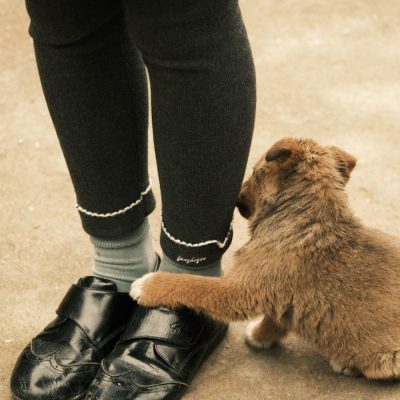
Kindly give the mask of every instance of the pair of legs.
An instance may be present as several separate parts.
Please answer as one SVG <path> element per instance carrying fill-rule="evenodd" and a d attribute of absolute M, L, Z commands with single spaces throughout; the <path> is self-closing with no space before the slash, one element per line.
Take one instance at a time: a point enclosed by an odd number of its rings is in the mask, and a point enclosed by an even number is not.
<path fill-rule="evenodd" d="M 150 79 L 154 141 L 162 198 L 162 225 L 160 241 L 164 255 L 159 270 L 217 276 L 220 271 L 220 259 L 232 240 L 231 220 L 243 177 L 253 131 L 255 108 L 255 79 L 251 53 L 237 0 L 26 0 L 31 21 L 30 33 L 33 38 L 40 79 L 76 194 L 77 206 L 84 227 L 95 247 L 95 277 L 84 277 L 70 289 L 57 309 L 57 318 L 32 340 L 19 357 L 11 378 L 11 389 L 15 399 L 66 400 L 179 399 L 208 355 L 226 334 L 227 326 L 190 311 L 139 307 L 127 294 L 130 283 L 159 264 L 152 248 L 147 217 L 156 207 L 147 168 L 148 88 L 146 70 Z"/>
<path fill-rule="evenodd" d="M 34 40 L 36 58 L 44 92 L 76 193 L 78 208 L 85 231 L 96 239 L 110 241 L 122 239 L 142 225 L 155 206 L 147 169 L 148 102 L 146 68 L 150 80 L 154 141 L 162 198 L 162 225 L 160 241 L 163 252 L 173 263 L 195 273 L 218 261 L 231 242 L 231 220 L 246 165 L 254 122 L 255 104 L 255 81 L 251 52 L 236 0 L 119 0 L 27 0 L 27 7 L 31 18 L 30 33 Z"/>

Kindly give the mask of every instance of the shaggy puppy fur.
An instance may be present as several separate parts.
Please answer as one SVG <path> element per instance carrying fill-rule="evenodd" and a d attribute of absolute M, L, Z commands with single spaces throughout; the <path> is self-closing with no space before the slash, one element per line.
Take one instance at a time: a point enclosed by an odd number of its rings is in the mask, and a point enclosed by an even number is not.
<path fill-rule="evenodd" d="M 234 265 L 224 277 L 214 278 L 158 272 L 146 275 L 132 284 L 131 296 L 145 306 L 188 307 L 223 321 L 244 320 L 262 315 L 261 319 L 251 323 L 248 329 L 247 340 L 249 344 L 260 348 L 269 346 L 291 331 L 303 338 L 329 359 L 334 371 L 348 375 L 361 374 L 370 379 L 400 378 L 400 243 L 384 233 L 366 227 L 352 214 L 344 188 L 356 163 L 355 158 L 336 147 L 322 147 L 313 141 L 288 138 L 277 142 L 257 163 L 252 176 L 243 184 L 238 203 L 241 214 L 249 219 L 251 239 L 236 253 Z"/>

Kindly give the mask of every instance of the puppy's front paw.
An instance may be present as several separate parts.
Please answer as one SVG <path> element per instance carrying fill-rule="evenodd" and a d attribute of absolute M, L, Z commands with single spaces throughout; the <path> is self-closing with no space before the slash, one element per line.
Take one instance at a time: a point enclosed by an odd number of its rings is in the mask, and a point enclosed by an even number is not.
<path fill-rule="evenodd" d="M 153 272 L 151 273 L 145 274 L 144 276 L 140 278 L 135 280 L 132 284 L 130 292 L 130 296 L 139 303 L 142 304 L 142 301 L 144 297 L 148 294 L 146 291 L 146 284 L 148 284 L 150 280 L 154 278 L 155 273 Z"/>

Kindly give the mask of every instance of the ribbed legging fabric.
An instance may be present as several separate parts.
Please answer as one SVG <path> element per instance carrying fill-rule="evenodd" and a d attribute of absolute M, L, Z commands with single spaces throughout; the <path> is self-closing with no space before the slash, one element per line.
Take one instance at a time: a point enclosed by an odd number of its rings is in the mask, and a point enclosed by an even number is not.
<path fill-rule="evenodd" d="M 250 47 L 237 0 L 26 0 L 27 9 L 31 19 L 30 32 L 33 39 L 39 74 L 48 106 L 71 177 L 83 226 L 86 232 L 95 237 L 112 238 L 127 234 L 140 225 L 156 206 L 147 171 L 148 87 L 146 79 L 146 68 L 150 79 L 152 120 L 157 164 L 162 196 L 162 213 L 161 244 L 164 253 L 173 260 L 186 265 L 201 266 L 217 260 L 228 247 L 232 239 L 231 220 L 247 161 L 253 131 L 255 111 L 255 73 Z"/>

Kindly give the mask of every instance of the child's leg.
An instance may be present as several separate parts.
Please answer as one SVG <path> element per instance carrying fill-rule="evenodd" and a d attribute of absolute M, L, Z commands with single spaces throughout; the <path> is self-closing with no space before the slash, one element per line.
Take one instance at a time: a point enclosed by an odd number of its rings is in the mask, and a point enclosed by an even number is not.
<path fill-rule="evenodd" d="M 255 77 L 252 56 L 237 0 L 125 0 L 126 24 L 147 66 L 151 84 L 153 129 L 162 197 L 162 217 L 161 247 L 168 258 L 162 262 L 160 270 L 217 276 L 220 272 L 219 259 L 231 243 L 231 219 L 243 178 L 253 131 L 255 110 Z"/>
<path fill-rule="evenodd" d="M 76 194 L 78 208 L 85 231 L 90 234 L 94 249 L 94 275 L 111 279 L 117 284 L 119 290 L 127 292 L 132 281 L 155 267 L 156 258 L 146 217 L 155 207 L 147 170 L 147 136 L 148 118 L 147 85 L 144 65 L 141 56 L 126 34 L 121 3 L 108 0 L 96 1 L 92 0 L 28 0 L 27 5 L 31 20 L 30 33 L 33 38 L 39 73 L 48 106 L 65 158 Z"/>
<path fill-rule="evenodd" d="M 144 64 L 137 50 L 126 38 L 119 3 L 110 1 L 62 0 L 55 2 L 51 0 L 27 0 L 32 22 L 30 32 L 34 39 L 36 57 L 40 76 L 47 102 L 74 186 L 85 230 L 95 237 L 110 238 L 128 234 L 142 223 L 145 217 L 154 207 L 154 198 L 148 189 L 149 183 L 147 168 L 147 92 Z"/>

